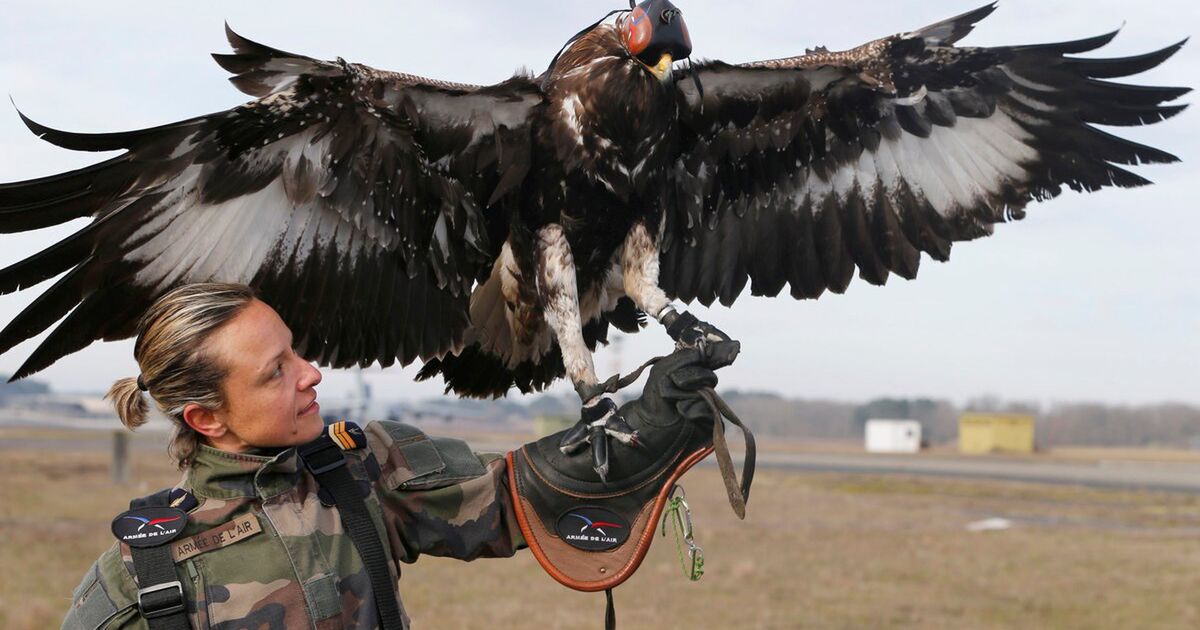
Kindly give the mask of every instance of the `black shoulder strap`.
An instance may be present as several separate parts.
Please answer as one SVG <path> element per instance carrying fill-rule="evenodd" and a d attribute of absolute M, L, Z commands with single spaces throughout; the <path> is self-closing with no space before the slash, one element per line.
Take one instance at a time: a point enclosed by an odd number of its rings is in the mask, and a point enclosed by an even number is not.
<path fill-rule="evenodd" d="M 182 584 L 179 580 L 171 553 L 171 545 L 165 543 L 148 547 L 129 546 L 138 580 L 138 609 L 151 630 L 190 630 Z M 130 510 L 148 507 L 169 507 L 172 489 L 166 489 L 152 495 L 130 502 Z"/>
<path fill-rule="evenodd" d="M 369 513 L 361 491 L 346 466 L 345 455 L 328 433 L 324 433 L 314 441 L 297 448 L 299 455 L 322 488 L 328 491 L 339 511 L 342 524 L 351 539 L 363 562 L 368 574 L 380 620 L 380 627 L 384 630 L 403 630 L 402 619 L 385 549 Z"/>

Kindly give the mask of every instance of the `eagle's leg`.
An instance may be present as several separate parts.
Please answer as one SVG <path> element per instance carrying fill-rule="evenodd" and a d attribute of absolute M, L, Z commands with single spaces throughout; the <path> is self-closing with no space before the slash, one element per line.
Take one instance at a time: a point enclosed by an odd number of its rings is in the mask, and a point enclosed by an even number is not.
<path fill-rule="evenodd" d="M 631 298 L 639 309 L 654 317 L 665 326 L 669 335 L 681 346 L 698 347 L 709 341 L 726 341 L 730 339 L 726 334 L 708 323 L 699 320 L 687 312 L 677 312 L 670 304 L 670 300 L 659 285 L 659 251 L 646 226 L 640 222 L 635 224 L 627 235 L 622 252 L 621 260 L 625 293 Z"/>
<path fill-rule="evenodd" d="M 637 443 L 637 434 L 619 414 L 616 404 L 609 397 L 601 395 L 591 353 L 584 342 L 575 269 L 572 252 L 561 225 L 551 224 L 540 229 L 537 234 L 537 267 L 539 291 L 545 320 L 556 336 L 561 350 L 564 367 L 583 402 L 580 421 L 566 433 L 560 443 L 560 449 L 566 454 L 574 454 L 590 443 L 594 468 L 603 481 L 606 477 L 609 465 L 607 437 L 611 436 L 626 444 Z"/>

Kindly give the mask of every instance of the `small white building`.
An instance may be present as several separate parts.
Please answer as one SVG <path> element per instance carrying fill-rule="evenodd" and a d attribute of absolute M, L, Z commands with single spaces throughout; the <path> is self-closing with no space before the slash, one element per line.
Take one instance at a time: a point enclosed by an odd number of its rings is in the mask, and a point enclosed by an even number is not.
<path fill-rule="evenodd" d="M 922 430 L 920 422 L 912 420 L 870 419 L 865 425 L 865 447 L 867 452 L 878 453 L 916 453 L 920 451 L 922 438 Z"/>

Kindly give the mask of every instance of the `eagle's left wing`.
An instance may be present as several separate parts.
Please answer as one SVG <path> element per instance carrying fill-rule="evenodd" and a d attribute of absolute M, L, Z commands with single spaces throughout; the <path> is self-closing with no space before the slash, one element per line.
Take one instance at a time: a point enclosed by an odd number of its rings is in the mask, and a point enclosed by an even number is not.
<path fill-rule="evenodd" d="M 735 66 L 714 62 L 698 65 L 676 79 L 681 109 L 681 152 L 674 174 L 677 198 L 667 217 L 660 258 L 662 289 L 684 301 L 732 303 L 750 281 L 752 294 L 776 296 L 787 283 L 795 298 L 816 298 L 825 291 L 844 292 L 856 269 L 865 280 L 882 285 L 891 272 L 910 279 L 916 275 L 921 252 L 946 261 L 952 243 L 990 234 L 993 223 L 1022 218 L 1026 203 L 1059 195 L 1063 187 L 1090 192 L 1106 186 L 1133 187 L 1149 181 L 1116 165 L 1175 162 L 1173 155 L 1102 132 L 1094 124 L 1132 126 L 1155 123 L 1179 112 L 1185 106 L 1163 105 L 1190 91 L 1182 88 L 1139 87 L 1108 81 L 1154 68 L 1176 52 L 1183 43 L 1146 55 L 1116 59 L 1088 59 L 1071 56 L 1104 46 L 1116 34 L 1057 44 L 992 48 L 961 48 L 953 45 L 995 8 L 991 5 L 914 32 L 878 40 L 847 52 L 818 51 L 799 57 Z"/>

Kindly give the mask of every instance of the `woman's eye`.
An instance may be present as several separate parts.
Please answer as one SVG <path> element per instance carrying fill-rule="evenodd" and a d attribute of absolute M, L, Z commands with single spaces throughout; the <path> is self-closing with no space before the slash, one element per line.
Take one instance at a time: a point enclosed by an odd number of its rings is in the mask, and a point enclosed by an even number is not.
<path fill-rule="evenodd" d="M 281 361 L 275 368 L 272 373 L 272 377 L 278 377 L 282 375 L 283 371 L 283 365 Z"/>

